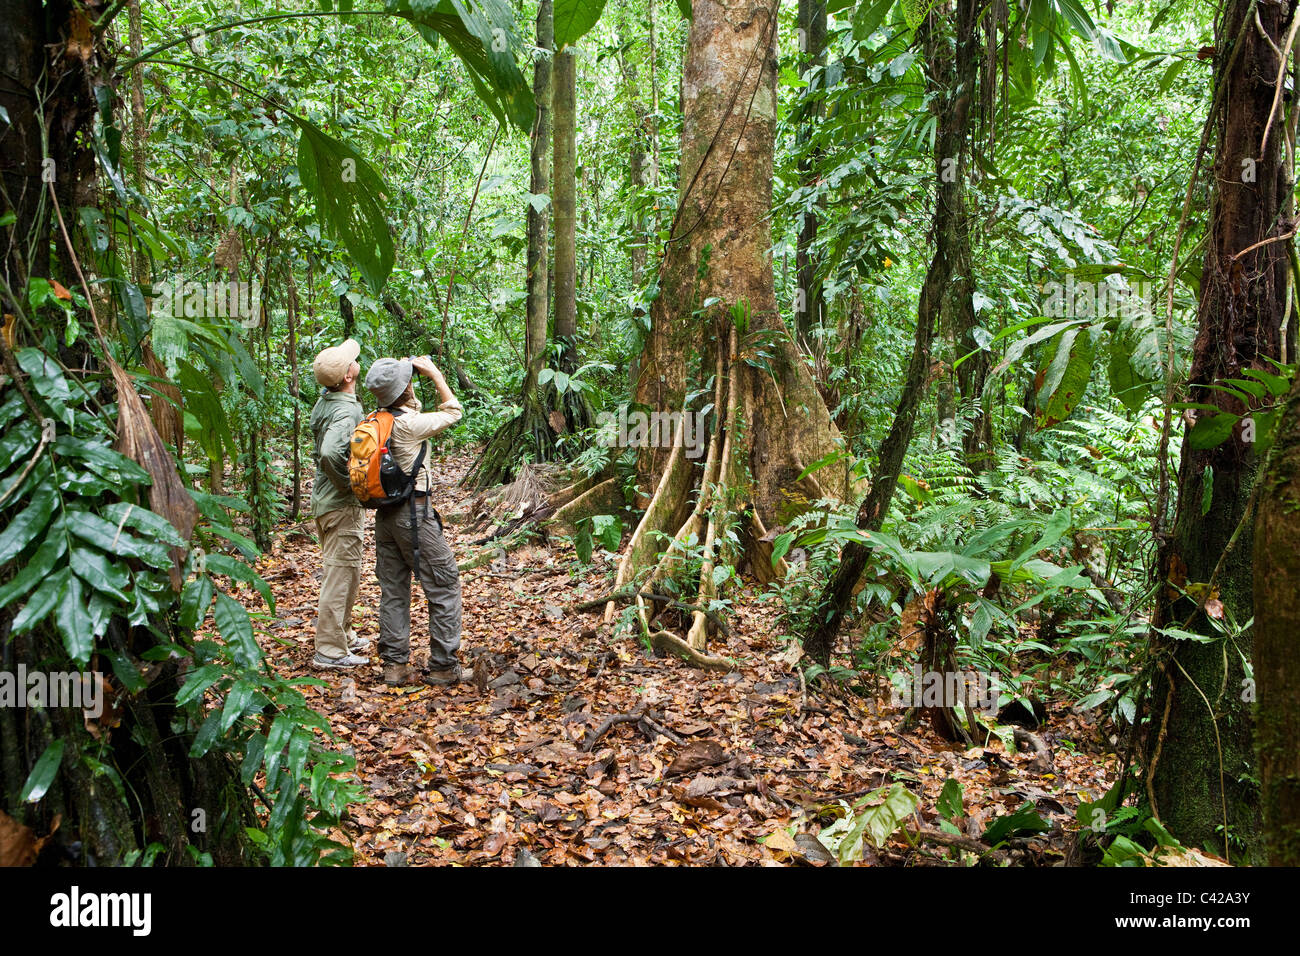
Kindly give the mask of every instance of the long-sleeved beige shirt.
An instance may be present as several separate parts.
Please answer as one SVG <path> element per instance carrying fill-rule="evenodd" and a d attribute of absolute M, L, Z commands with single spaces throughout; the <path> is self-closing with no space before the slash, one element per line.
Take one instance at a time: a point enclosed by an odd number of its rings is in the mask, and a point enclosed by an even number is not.
<path fill-rule="evenodd" d="M 423 412 L 421 403 L 417 397 L 401 408 L 402 414 L 395 416 L 389 443 L 390 452 L 398 465 L 407 473 L 413 467 L 420 448 L 430 437 L 456 424 L 462 418 L 462 408 L 458 400 L 453 397 L 450 401 L 442 403 L 437 411 Z M 427 492 L 432 486 L 432 472 L 429 457 L 431 453 L 427 452 L 420 473 L 415 480 L 414 489 L 418 492 Z"/>

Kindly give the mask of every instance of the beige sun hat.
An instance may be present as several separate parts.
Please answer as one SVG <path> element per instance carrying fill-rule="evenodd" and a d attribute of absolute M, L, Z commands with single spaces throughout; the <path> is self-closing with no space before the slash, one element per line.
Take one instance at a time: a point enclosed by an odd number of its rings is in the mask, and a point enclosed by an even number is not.
<path fill-rule="evenodd" d="M 313 372 L 318 383 L 326 387 L 335 387 L 342 383 L 351 364 L 356 361 L 360 351 L 359 343 L 350 337 L 341 344 L 324 349 L 315 358 L 313 364 Z"/>

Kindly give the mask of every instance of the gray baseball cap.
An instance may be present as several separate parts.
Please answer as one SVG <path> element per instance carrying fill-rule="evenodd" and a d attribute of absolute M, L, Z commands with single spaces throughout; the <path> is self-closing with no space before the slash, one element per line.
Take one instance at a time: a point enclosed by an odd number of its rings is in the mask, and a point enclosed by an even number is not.
<path fill-rule="evenodd" d="M 413 375 L 412 363 L 406 359 L 381 358 L 372 364 L 366 376 L 364 386 L 374 394 L 381 407 L 387 407 L 397 400 L 404 392 Z"/>

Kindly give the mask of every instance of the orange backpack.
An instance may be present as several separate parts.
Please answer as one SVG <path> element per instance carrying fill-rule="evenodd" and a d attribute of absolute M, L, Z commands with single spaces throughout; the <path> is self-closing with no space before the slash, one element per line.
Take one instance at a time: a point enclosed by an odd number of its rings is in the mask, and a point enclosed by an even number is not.
<path fill-rule="evenodd" d="M 386 507 L 402 503 L 410 498 L 414 485 L 414 480 L 422 466 L 427 446 L 423 443 L 409 474 L 402 470 L 389 450 L 389 441 L 396 416 L 402 413 L 401 409 L 379 409 L 362 420 L 355 430 L 350 443 L 348 472 L 353 494 L 362 506 L 370 508 Z"/>

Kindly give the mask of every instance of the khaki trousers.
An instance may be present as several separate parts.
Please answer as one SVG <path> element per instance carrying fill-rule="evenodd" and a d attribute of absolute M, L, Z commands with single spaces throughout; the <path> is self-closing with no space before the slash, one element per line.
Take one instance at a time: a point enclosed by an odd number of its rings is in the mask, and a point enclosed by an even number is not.
<path fill-rule="evenodd" d="M 323 656 L 336 659 L 348 654 L 348 633 L 351 627 L 352 609 L 358 597 L 363 556 L 364 510 L 360 506 L 337 509 L 315 517 L 315 523 L 322 554 L 322 573 L 315 636 L 315 650 Z"/>

